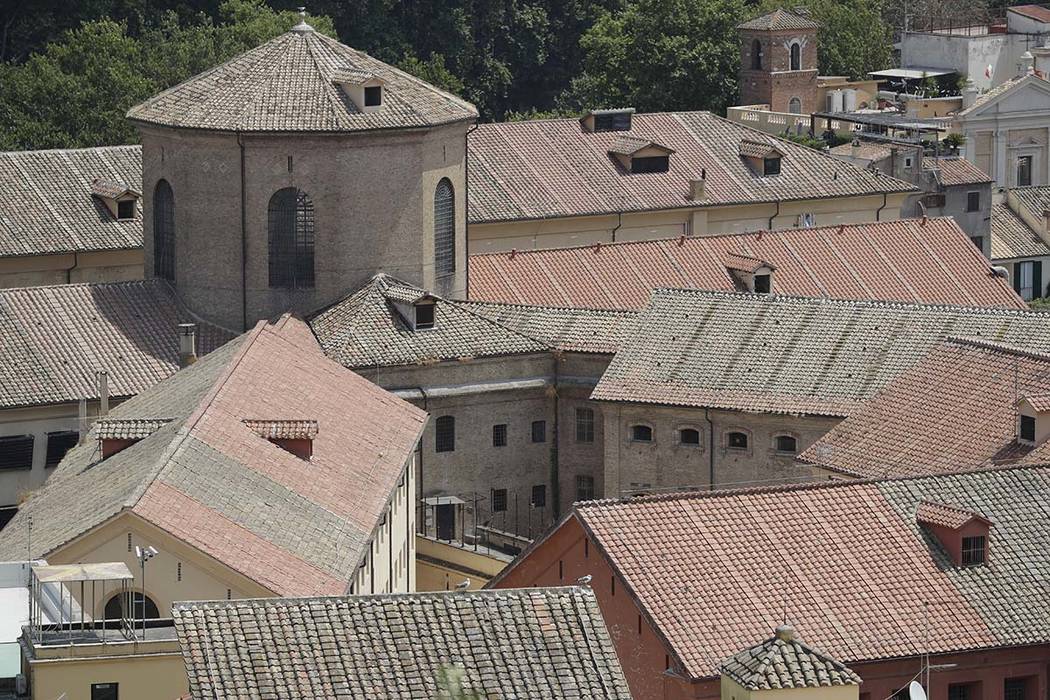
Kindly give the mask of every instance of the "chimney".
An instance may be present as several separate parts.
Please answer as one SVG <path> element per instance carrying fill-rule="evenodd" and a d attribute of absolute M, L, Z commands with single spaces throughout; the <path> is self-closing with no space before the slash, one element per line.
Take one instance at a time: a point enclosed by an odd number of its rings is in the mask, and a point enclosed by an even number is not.
<path fill-rule="evenodd" d="M 196 345 L 196 324 L 192 323 L 180 323 L 178 326 L 179 348 L 179 365 L 180 369 L 185 368 L 193 364 L 197 361 Z"/>
<path fill-rule="evenodd" d="M 690 179 L 690 199 L 695 201 L 704 199 L 705 195 L 706 169 L 702 169 L 699 178 Z"/>
<path fill-rule="evenodd" d="M 978 91 L 975 85 L 968 80 L 965 89 L 964 87 L 963 96 L 963 109 L 972 106 L 975 102 L 977 97 Z"/>
<path fill-rule="evenodd" d="M 85 442 L 88 431 L 87 404 L 87 399 L 81 398 L 78 403 L 78 431 L 79 433 L 78 444 L 82 444 Z"/>
<path fill-rule="evenodd" d="M 859 138 L 854 137 L 851 142 L 851 157 L 855 159 L 859 159 L 860 157 L 861 146 Z"/>
<path fill-rule="evenodd" d="M 109 406 L 108 375 L 107 371 L 98 371 L 96 375 L 99 400 L 99 409 L 98 413 L 99 417 L 103 417 L 108 414 Z"/>
<path fill-rule="evenodd" d="M 777 627 L 775 631 L 776 637 L 781 640 L 787 642 L 795 641 L 796 636 L 796 632 L 793 626 L 785 623 Z"/>
<path fill-rule="evenodd" d="M 1021 56 L 1020 60 L 1021 62 L 1019 68 L 1020 68 L 1019 75 L 1022 76 L 1029 75 L 1034 73 L 1034 56 L 1030 51 L 1026 50 Z"/>

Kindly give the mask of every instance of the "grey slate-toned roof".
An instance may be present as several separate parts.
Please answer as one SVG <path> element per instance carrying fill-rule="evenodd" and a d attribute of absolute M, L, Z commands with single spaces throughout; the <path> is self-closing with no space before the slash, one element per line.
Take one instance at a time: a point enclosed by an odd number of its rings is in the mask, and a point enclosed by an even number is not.
<path fill-rule="evenodd" d="M 278 595 L 343 595 L 403 472 L 425 423 L 426 414 L 324 357 L 306 324 L 286 316 L 271 325 L 264 322 L 183 370 L 114 408 L 100 428 L 104 433 L 115 420 L 129 426 L 168 417 L 158 429 L 103 460 L 96 428 L 68 453 L 49 480 L 24 503 L 10 523 L 0 533 L 0 559 L 43 557 L 122 512 L 130 512 Z M 309 462 L 267 441 L 241 421 L 268 413 L 271 421 L 308 416 L 320 424 Z M 27 522 L 33 522 L 30 550 Z"/>
<path fill-rule="evenodd" d="M 232 338 L 233 334 L 195 319 L 178 301 L 170 286 L 162 280 L 94 284 L 82 284 L 0 289 L 0 408 L 75 402 L 81 398 L 98 398 L 96 371 L 107 371 L 110 396 L 119 397 L 132 396 L 176 372 L 179 354 L 177 327 L 180 322 L 197 322 L 199 354 L 204 354 Z"/>
<path fill-rule="evenodd" d="M 273 599 L 177 603 L 173 615 L 186 666 L 191 697 L 195 700 L 286 698 L 308 700 L 319 698 L 382 698 L 404 700 L 441 697 L 437 677 L 448 669 L 462 670 L 461 690 L 487 698 L 517 698 L 630 700 L 631 695 L 592 590 L 585 588 L 535 588 L 518 590 L 425 593 L 341 598 Z"/>
<path fill-rule="evenodd" d="M 773 12 L 756 18 L 738 25 L 737 29 L 748 30 L 765 30 L 774 31 L 798 29 L 814 29 L 819 28 L 819 24 L 803 16 L 784 9 L 778 9 Z"/>
<path fill-rule="evenodd" d="M 141 217 L 118 222 L 104 203 L 93 197 L 93 180 L 104 180 L 119 188 L 141 190 L 141 148 L 137 146 L 112 146 L 80 149 L 9 152 L 0 153 L 0 257 L 55 254 L 75 252 L 142 248 L 143 242 Z"/>
<path fill-rule="evenodd" d="M 993 260 L 1006 260 L 1020 258 L 1050 256 L 1050 248 L 1038 234 L 1005 203 L 994 203 L 991 212 L 991 256 Z"/>
<path fill-rule="evenodd" d="M 95 432 L 98 439 L 116 439 L 120 440 L 131 439 L 143 439 L 147 437 L 171 420 L 163 418 L 157 419 L 125 419 L 103 418 L 96 421 Z"/>
<path fill-rule="evenodd" d="M 314 315 L 310 320 L 311 327 L 328 356 L 351 368 L 416 364 L 469 357 L 491 357 L 542 352 L 558 349 L 603 353 L 615 352 L 624 330 L 637 316 L 632 312 L 612 312 L 452 301 L 437 297 L 434 328 L 414 331 L 392 303 L 421 297 L 424 291 L 384 274 L 378 274 L 359 291 Z"/>
<path fill-rule="evenodd" d="M 592 399 L 785 413 L 845 416 L 925 355 L 938 341 L 950 336 L 972 337 L 1038 349 L 1050 349 L 1050 315 L 1034 312 L 955 306 L 852 301 L 682 290 L 657 290 L 638 320 L 638 329 L 619 351 L 595 389 Z"/>
<path fill-rule="evenodd" d="M 721 674 L 729 677 L 748 690 L 759 690 L 857 685 L 861 682 L 860 677 L 844 665 L 820 651 L 811 648 L 798 639 L 793 628 L 783 624 L 775 632 L 774 636 L 755 646 L 737 653 L 724 662 L 720 670 Z"/>
<path fill-rule="evenodd" d="M 1050 208 L 1050 185 L 1038 185 L 1034 186 L 1011 188 L 1010 195 L 1017 200 L 1018 205 L 1035 221 L 1045 221 L 1044 212 Z"/>
<path fill-rule="evenodd" d="M 169 89 L 130 109 L 127 118 L 140 122 L 182 128 L 254 132 L 349 132 L 383 129 L 425 127 L 477 118 L 477 111 L 470 103 L 313 30 L 288 32 Z M 335 82 L 346 72 L 370 73 L 383 81 L 382 105 L 374 111 L 361 111 Z"/>

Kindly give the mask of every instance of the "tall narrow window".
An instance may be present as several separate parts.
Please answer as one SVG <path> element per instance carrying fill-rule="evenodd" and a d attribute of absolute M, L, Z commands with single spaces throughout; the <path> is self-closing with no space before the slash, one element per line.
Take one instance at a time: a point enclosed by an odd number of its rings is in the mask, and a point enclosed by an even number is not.
<path fill-rule="evenodd" d="M 175 281 L 175 265 L 176 243 L 174 197 L 170 184 L 162 178 L 155 186 L 153 201 L 154 276 L 171 281 Z"/>
<path fill-rule="evenodd" d="M 795 71 L 801 70 L 801 45 L 798 43 L 792 43 L 790 50 L 790 70 Z"/>
<path fill-rule="evenodd" d="M 436 452 L 450 452 L 455 450 L 455 418 L 452 416 L 441 416 L 436 419 L 435 431 L 436 437 Z"/>
<path fill-rule="evenodd" d="M 758 38 L 752 41 L 752 68 L 755 70 L 761 70 L 763 66 L 763 54 L 762 43 Z"/>
<path fill-rule="evenodd" d="M 455 218 L 454 189 L 449 179 L 444 178 L 438 183 L 434 197 L 434 254 L 435 273 L 438 279 L 451 277 L 456 272 L 455 247 Z"/>
<path fill-rule="evenodd" d="M 576 426 L 576 441 L 583 443 L 594 443 L 594 410 L 590 408 L 577 408 L 575 412 Z"/>
<path fill-rule="evenodd" d="M 792 97 L 789 101 L 789 112 L 795 114 L 801 114 L 802 110 L 802 104 L 800 98 L 796 97 Z"/>
<path fill-rule="evenodd" d="M 1020 156 L 1017 161 L 1017 186 L 1030 186 L 1032 183 L 1032 173 L 1033 157 L 1029 155 L 1027 156 Z"/>
<path fill-rule="evenodd" d="M 276 192 L 270 199 L 268 209 L 269 283 L 270 288 L 308 289 L 314 287 L 314 248 L 315 242 L 313 202 L 306 193 L 295 188 L 284 188 Z"/>
<path fill-rule="evenodd" d="M 531 425 L 531 438 L 533 443 L 541 443 L 546 442 L 546 422 L 541 420 L 542 421 L 533 421 Z"/>

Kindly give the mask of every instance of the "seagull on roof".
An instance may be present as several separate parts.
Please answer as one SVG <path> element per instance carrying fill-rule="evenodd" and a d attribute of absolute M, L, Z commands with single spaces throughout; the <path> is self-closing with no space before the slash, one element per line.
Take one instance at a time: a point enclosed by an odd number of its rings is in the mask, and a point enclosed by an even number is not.
<path fill-rule="evenodd" d="M 465 590 L 469 588 L 471 584 L 471 579 L 467 578 L 456 585 L 455 590 L 460 591 Z"/>
<path fill-rule="evenodd" d="M 589 585 L 593 577 L 589 573 L 577 579 L 577 584 L 585 586 Z"/>

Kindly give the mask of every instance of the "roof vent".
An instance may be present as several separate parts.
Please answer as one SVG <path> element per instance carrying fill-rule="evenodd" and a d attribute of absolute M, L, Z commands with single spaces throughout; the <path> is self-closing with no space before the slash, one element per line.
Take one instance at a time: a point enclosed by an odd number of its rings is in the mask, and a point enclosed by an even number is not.
<path fill-rule="evenodd" d="M 314 420 L 264 420 L 244 419 L 243 423 L 259 436 L 286 451 L 308 462 L 312 456 L 312 443 L 318 432 L 318 422 Z"/>
<path fill-rule="evenodd" d="M 601 109 L 588 111 L 580 120 L 584 132 L 594 133 L 616 131 L 630 131 L 632 127 L 632 117 L 635 112 L 634 108 L 619 108 L 615 109 Z"/>
<path fill-rule="evenodd" d="M 959 507 L 928 501 L 920 501 L 916 511 L 916 522 L 937 540 L 956 566 L 967 567 L 987 564 L 989 534 L 991 522 L 979 514 Z"/>
<path fill-rule="evenodd" d="M 426 330 L 434 328 L 436 324 L 436 309 L 438 298 L 426 291 L 405 285 L 397 284 L 390 284 L 383 292 L 384 297 L 393 304 L 395 309 L 409 327 L 413 330 Z"/>

